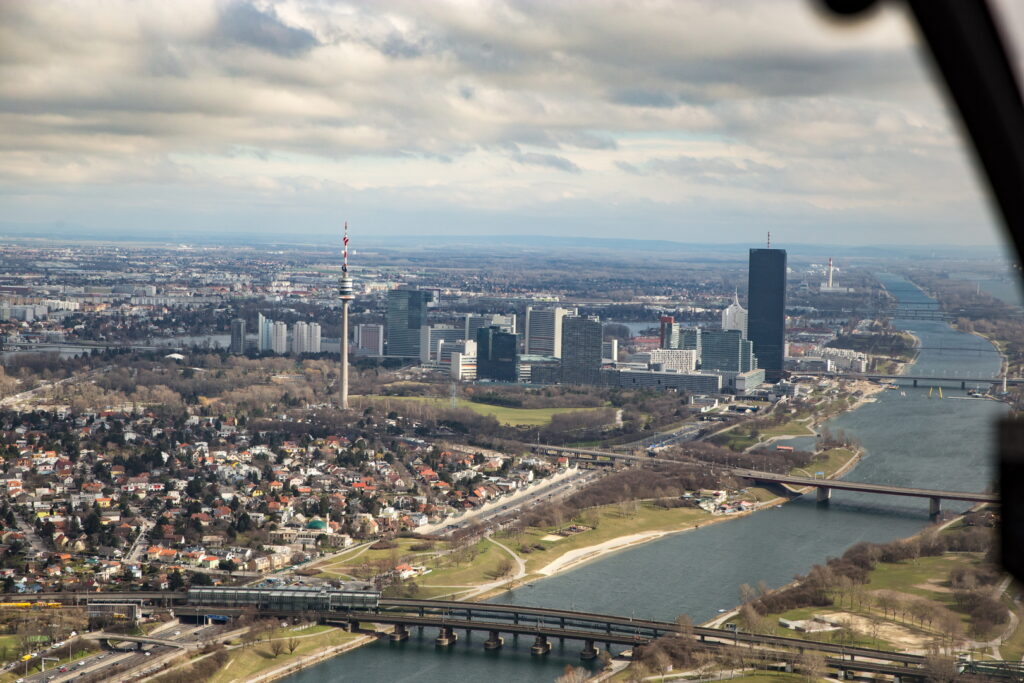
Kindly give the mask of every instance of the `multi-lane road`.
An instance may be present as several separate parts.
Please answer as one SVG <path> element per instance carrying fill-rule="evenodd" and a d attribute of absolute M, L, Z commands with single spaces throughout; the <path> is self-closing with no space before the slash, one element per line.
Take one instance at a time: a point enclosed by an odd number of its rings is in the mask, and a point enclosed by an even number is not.
<path fill-rule="evenodd" d="M 61 683 L 80 680 L 115 680 L 118 674 L 125 674 L 148 664 L 155 670 L 160 667 L 165 656 L 180 651 L 180 647 L 169 645 L 153 644 L 144 646 L 141 650 L 126 651 L 108 650 L 88 656 L 67 664 L 49 667 L 45 672 L 39 672 L 20 679 L 24 683 Z M 182 643 L 186 647 L 199 647 L 218 633 L 224 630 L 224 626 L 203 626 L 181 625 L 174 621 L 155 630 L 151 635 Z M 61 656 L 61 647 L 53 650 L 55 658 Z M 96 638 L 97 634 L 83 634 L 83 638 Z"/>

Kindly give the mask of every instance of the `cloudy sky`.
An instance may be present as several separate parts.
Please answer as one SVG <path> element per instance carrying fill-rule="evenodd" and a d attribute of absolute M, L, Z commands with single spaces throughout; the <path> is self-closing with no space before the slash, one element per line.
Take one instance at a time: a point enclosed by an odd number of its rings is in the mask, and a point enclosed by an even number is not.
<path fill-rule="evenodd" d="M 1000 239 L 964 146 L 920 55 L 907 17 L 890 8 L 852 27 L 829 24 L 803 0 L 608 0 L 321 2 L 309 0 L 204 2 L 3 0 L 0 4 L 0 226 L 80 225 L 88 229 L 174 235 L 192 231 L 321 236 L 348 218 L 357 230 L 376 235 L 512 233 L 722 242 L 761 241 L 769 228 L 780 242 L 843 243 L 991 243 Z"/>

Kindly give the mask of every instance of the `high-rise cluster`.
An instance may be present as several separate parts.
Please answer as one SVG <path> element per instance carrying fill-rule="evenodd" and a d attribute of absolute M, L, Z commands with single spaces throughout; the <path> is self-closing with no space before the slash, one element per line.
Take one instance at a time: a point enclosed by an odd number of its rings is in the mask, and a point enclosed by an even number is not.
<path fill-rule="evenodd" d="M 297 322 L 293 327 L 290 335 L 288 326 L 285 322 L 271 320 L 260 313 L 257 317 L 257 337 L 256 342 L 257 350 L 262 353 L 269 352 L 282 355 L 289 353 L 297 354 L 320 353 L 322 345 L 321 340 L 321 326 L 317 323 Z"/>

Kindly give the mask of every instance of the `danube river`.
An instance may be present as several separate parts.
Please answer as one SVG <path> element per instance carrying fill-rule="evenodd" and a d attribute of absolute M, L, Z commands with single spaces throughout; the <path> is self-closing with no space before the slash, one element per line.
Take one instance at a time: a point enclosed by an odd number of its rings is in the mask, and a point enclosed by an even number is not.
<path fill-rule="evenodd" d="M 861 540 L 883 542 L 911 535 L 928 525 L 927 501 L 835 491 L 829 507 L 817 507 L 812 496 L 732 521 L 666 537 L 586 564 L 576 569 L 501 595 L 495 601 L 671 620 L 684 612 L 698 623 L 739 602 L 739 585 L 763 582 L 774 588 Z M 867 453 L 847 479 L 926 488 L 980 491 L 989 487 L 993 473 L 993 426 L 1006 407 L 993 401 L 967 399 L 956 383 L 943 386 L 943 400 L 927 386 L 884 391 L 872 402 L 829 422 L 828 429 L 843 430 L 860 440 Z M 483 633 L 446 651 L 435 650 L 432 631 L 426 630 L 422 638 L 395 645 L 382 640 L 291 676 L 290 683 L 333 681 L 551 681 L 569 664 L 578 665 L 579 643 L 569 641 L 544 659 L 529 656 L 530 639 L 506 640 L 506 648 L 496 654 L 483 652 Z M 923 350 L 908 374 L 996 376 L 1001 363 L 986 340 L 951 329 L 946 323 L 908 320 L 893 323 L 919 336 Z M 930 301 L 919 289 L 899 278 L 884 274 L 878 277 L 901 302 Z"/>

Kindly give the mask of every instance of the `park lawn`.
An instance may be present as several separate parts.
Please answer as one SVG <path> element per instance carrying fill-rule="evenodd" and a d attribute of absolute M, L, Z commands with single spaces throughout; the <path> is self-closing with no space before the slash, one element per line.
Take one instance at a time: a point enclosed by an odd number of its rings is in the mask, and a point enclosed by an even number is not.
<path fill-rule="evenodd" d="M 0 661 L 11 661 L 20 657 L 22 653 L 18 652 L 18 646 L 19 636 L 15 634 L 14 634 L 0 636 L 0 652 L 6 653 L 6 657 Z"/>
<path fill-rule="evenodd" d="M 791 421 L 777 426 L 770 427 L 760 430 L 761 439 L 782 436 L 807 436 L 814 435 L 814 431 L 804 422 L 800 421 Z"/>
<path fill-rule="evenodd" d="M 1020 608 L 1016 610 L 1016 614 L 1020 621 L 1016 629 L 1006 641 L 1000 646 L 999 650 L 1004 660 L 1011 661 L 1020 661 L 1024 653 L 1024 608 Z"/>
<path fill-rule="evenodd" d="M 292 632 L 288 629 L 283 629 L 288 633 L 287 637 L 294 636 L 298 638 L 299 645 L 293 654 L 288 654 L 287 649 L 275 658 L 272 654 L 269 646 L 265 641 L 250 647 L 237 647 L 228 651 L 229 659 L 225 667 L 209 680 L 209 683 L 229 683 L 233 681 L 245 682 L 261 671 L 275 668 L 285 665 L 290 661 L 324 648 L 339 645 L 363 637 L 357 633 L 348 633 L 339 628 L 325 627 L 325 631 L 317 632 L 314 627 L 302 631 Z M 303 634 L 311 637 L 302 638 Z"/>
<path fill-rule="evenodd" d="M 471 561 L 456 562 L 456 558 L 461 554 L 457 551 L 427 562 L 426 566 L 432 569 L 430 573 L 417 578 L 417 583 L 426 586 L 469 586 L 487 583 L 498 579 L 494 574 L 503 558 L 512 559 L 505 551 L 487 539 L 477 543 L 474 549 L 475 555 Z"/>
<path fill-rule="evenodd" d="M 972 553 L 957 553 L 936 557 L 923 557 L 913 561 L 894 563 L 879 562 L 869 574 L 866 589 L 870 591 L 885 590 L 912 595 L 929 600 L 946 608 L 959 616 L 966 626 L 969 619 L 956 605 L 951 593 L 943 592 L 946 576 L 957 566 L 978 563 L 980 555 Z M 836 604 L 829 607 L 805 607 L 789 610 L 780 614 L 770 614 L 765 617 L 767 630 L 774 634 L 813 639 L 829 639 L 829 634 L 804 634 L 778 626 L 778 619 L 800 620 L 808 619 L 821 612 L 847 612 L 882 620 L 880 613 L 852 609 L 842 604 L 842 596 L 835 595 Z M 843 642 L 881 649 L 894 649 L 887 643 L 877 643 L 865 634 L 853 633 Z M 932 632 L 915 624 L 884 618 L 908 630 L 926 633 Z M 1024 633 L 1015 633 L 1014 637 L 1019 639 L 1020 647 L 1024 652 Z M 936 590 L 928 589 L 927 584 L 929 579 L 937 579 Z"/>
<path fill-rule="evenodd" d="M 782 498 L 785 499 L 777 493 L 762 487 L 751 486 L 743 491 L 743 499 L 752 499 L 758 503 L 762 503 Z"/>
<path fill-rule="evenodd" d="M 597 515 L 598 523 L 597 528 L 554 541 L 546 541 L 541 539 L 553 533 L 557 528 L 540 529 L 533 527 L 518 535 L 505 534 L 497 538 L 522 556 L 527 564 L 527 571 L 532 573 L 569 551 L 599 544 L 612 539 L 641 532 L 658 530 L 675 531 L 694 526 L 711 519 L 710 513 L 694 508 L 679 508 L 668 510 L 657 507 L 648 502 L 638 503 L 636 513 L 625 513 L 620 505 L 616 504 L 587 511 L 578 522 L 588 524 L 593 514 Z M 525 554 L 519 550 L 522 545 L 536 545 L 544 547 L 544 551 L 537 549 Z M 568 520 L 563 526 L 570 525 Z"/>
<path fill-rule="evenodd" d="M 459 408 L 465 408 L 486 416 L 492 416 L 502 424 L 512 425 L 543 426 L 549 424 L 553 415 L 572 412 L 599 410 L 601 408 L 544 408 L 530 409 L 514 408 L 474 402 L 459 398 L 456 403 Z M 371 400 L 377 403 L 387 400 L 404 401 L 417 401 L 430 403 L 442 406 L 450 405 L 450 399 L 437 397 L 430 397 L 414 396 L 410 397 L 396 396 L 363 396 L 362 399 Z"/>
<path fill-rule="evenodd" d="M 731 450 L 739 452 L 743 451 L 759 442 L 760 438 L 752 436 L 744 429 L 737 428 L 716 436 L 712 436 L 709 440 L 716 445 L 723 446 Z"/>
<path fill-rule="evenodd" d="M 808 679 L 801 674 L 780 672 L 757 672 L 759 673 L 744 674 L 733 678 L 725 679 L 734 683 L 805 683 Z"/>
<path fill-rule="evenodd" d="M 312 567 L 322 572 L 331 572 L 345 574 L 351 574 L 351 570 L 384 560 L 396 560 L 393 564 L 400 564 L 403 558 L 410 558 L 415 563 L 420 563 L 421 559 L 446 549 L 448 544 L 442 541 L 434 541 L 434 549 L 430 551 L 414 551 L 410 548 L 415 545 L 425 543 L 423 539 L 405 538 L 398 538 L 393 540 L 397 544 L 395 548 L 378 550 L 369 549 L 354 557 L 341 557 L 326 563 L 316 564 Z"/>
<path fill-rule="evenodd" d="M 977 564 L 979 555 L 973 553 L 958 553 L 932 557 L 922 557 L 915 560 L 896 563 L 877 563 L 874 570 L 870 571 L 867 590 L 891 590 L 911 594 L 941 603 L 949 609 L 955 606 L 952 594 L 942 591 L 950 572 L 956 567 Z M 929 590 L 926 582 L 930 579 L 937 579 L 936 590 Z"/>
<path fill-rule="evenodd" d="M 803 468 L 813 475 L 819 472 L 823 472 L 825 477 L 830 477 L 845 465 L 855 455 L 853 451 L 845 448 L 836 448 L 825 451 L 814 456 L 807 468 Z"/>

